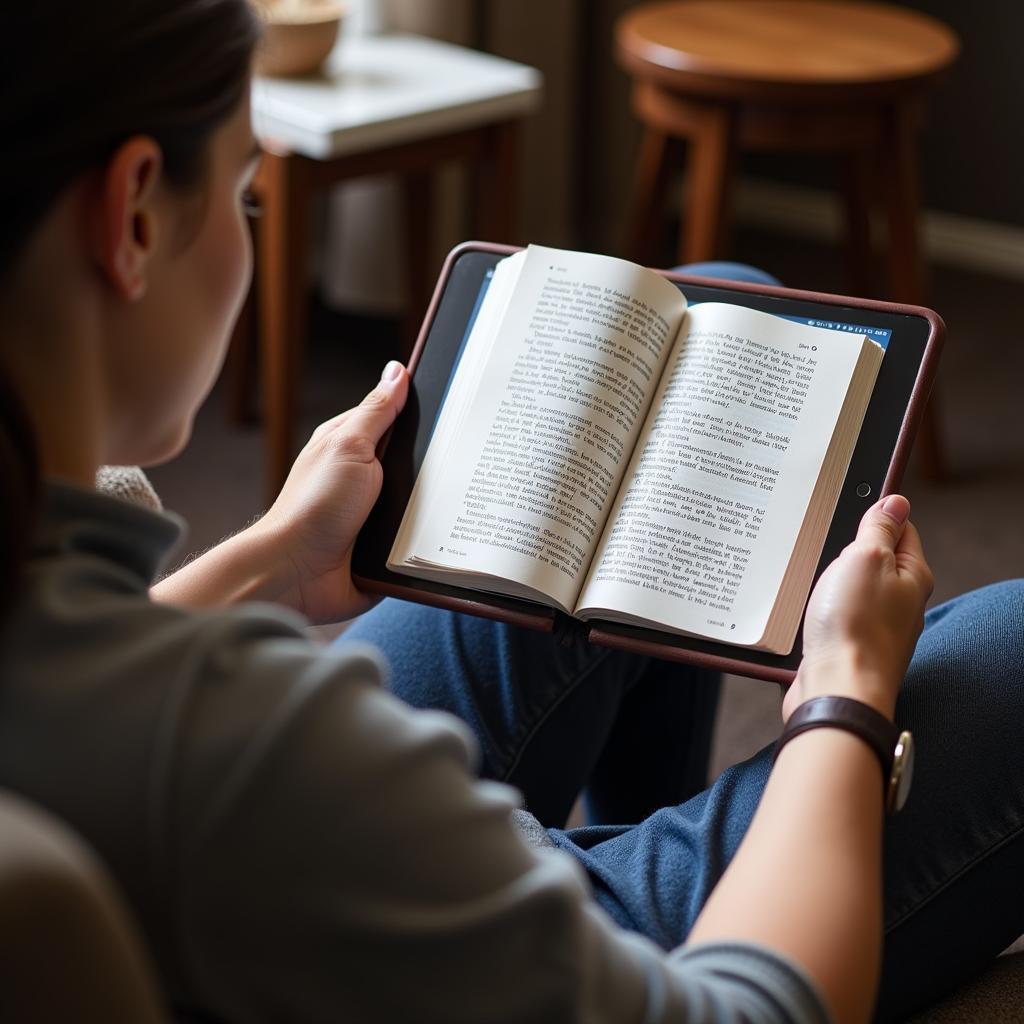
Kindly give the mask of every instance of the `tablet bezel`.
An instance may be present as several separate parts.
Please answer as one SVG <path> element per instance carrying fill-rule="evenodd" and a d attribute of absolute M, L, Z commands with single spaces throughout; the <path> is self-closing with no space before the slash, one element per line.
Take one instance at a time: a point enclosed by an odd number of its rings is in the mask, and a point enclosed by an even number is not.
<path fill-rule="evenodd" d="M 390 572 L 385 566 L 469 323 L 487 271 L 518 248 L 476 242 L 460 245 L 449 255 L 409 363 L 412 380 L 408 404 L 380 448 L 385 477 L 382 492 L 359 538 L 353 555 L 353 576 L 361 589 L 497 619 L 540 630 L 583 631 L 593 643 L 784 683 L 791 680 L 802 656 L 801 634 L 792 652 L 784 656 L 648 629 L 604 622 L 582 623 L 533 602 L 479 592 Z M 841 320 L 893 331 L 815 574 L 815 579 L 853 537 L 863 511 L 880 497 L 895 490 L 901 480 L 934 376 L 945 325 L 935 312 L 921 307 L 659 272 L 682 287 L 689 301 L 727 301 L 782 315 Z M 857 487 L 865 482 L 871 489 L 869 495 L 857 495 Z"/>

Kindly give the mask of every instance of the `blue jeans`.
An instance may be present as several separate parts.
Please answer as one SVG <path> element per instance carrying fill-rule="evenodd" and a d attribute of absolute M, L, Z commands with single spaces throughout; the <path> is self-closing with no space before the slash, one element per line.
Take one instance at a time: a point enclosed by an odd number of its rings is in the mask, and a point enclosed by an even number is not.
<path fill-rule="evenodd" d="M 719 278 L 725 280 L 774 286 L 779 286 L 783 283 L 773 276 L 757 267 L 730 261 L 709 261 L 674 267 L 674 271 L 700 277 Z"/>
<path fill-rule="evenodd" d="M 770 749 L 726 770 L 711 786 L 691 796 L 706 761 L 717 690 L 717 681 L 698 670 L 592 647 L 578 636 L 560 638 L 389 599 L 357 621 L 339 642 L 364 641 L 381 648 L 391 665 L 391 690 L 413 706 L 448 709 L 468 723 L 481 743 L 481 775 L 511 783 L 523 792 L 526 805 L 545 825 L 562 825 L 578 792 L 587 785 L 603 819 L 629 823 L 548 832 L 588 872 L 596 900 L 617 922 L 669 948 L 684 942 L 702 906 L 740 843 L 759 800 L 770 769 Z M 885 946 L 879 1020 L 899 1020 L 965 981 L 1024 931 L 1024 686 L 1024 580 L 980 589 L 931 611 L 899 699 L 896 721 L 914 731 L 918 751 L 913 790 L 904 812 L 887 822 L 885 838 Z"/>
<path fill-rule="evenodd" d="M 448 709 L 469 724 L 482 747 L 481 774 L 516 786 L 557 845 L 579 861 L 589 875 L 595 898 L 618 923 L 669 948 L 682 943 L 741 840 L 759 801 L 770 769 L 770 749 L 726 771 L 708 789 L 703 785 L 720 682 L 715 675 L 696 669 L 592 647 L 575 631 L 554 637 L 402 602 L 387 600 L 356 622 L 339 642 L 371 642 L 390 662 L 392 691 L 413 706 Z M 904 812 L 887 822 L 885 837 L 885 940 L 879 1019 L 897 1021 L 962 983 L 1024 931 L 1024 736 L 1024 581 L 1013 581 L 969 594 L 931 611 L 897 704 L 897 722 L 914 730 L 918 752 L 913 791 Z M 577 795 L 586 789 L 592 826 L 567 831 L 560 829 Z"/>

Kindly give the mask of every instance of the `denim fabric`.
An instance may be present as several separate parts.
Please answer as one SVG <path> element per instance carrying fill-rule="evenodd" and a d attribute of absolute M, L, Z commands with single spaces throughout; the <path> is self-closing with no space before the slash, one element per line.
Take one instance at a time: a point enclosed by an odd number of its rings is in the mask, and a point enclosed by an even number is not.
<path fill-rule="evenodd" d="M 661 806 L 679 803 L 703 789 L 719 690 L 717 674 L 596 648 L 574 630 L 555 637 L 389 599 L 355 622 L 339 642 L 362 641 L 379 647 L 389 660 L 392 691 L 414 707 L 449 710 L 470 725 L 481 747 L 481 775 L 515 785 L 524 794 L 527 808 L 546 826 L 563 825 L 577 797 L 586 786 L 591 821 L 637 823 Z"/>
<path fill-rule="evenodd" d="M 523 791 L 527 807 L 547 824 L 563 821 L 577 793 L 586 784 L 598 790 L 596 804 L 610 813 L 623 806 L 630 822 L 645 808 L 657 808 L 639 823 L 548 831 L 557 845 L 580 861 L 590 877 L 596 899 L 617 922 L 669 948 L 681 943 L 745 833 L 769 774 L 770 749 L 726 771 L 707 789 L 688 799 L 672 800 L 695 785 L 706 758 L 717 691 L 714 679 L 696 670 L 593 648 L 575 633 L 558 638 L 396 601 L 386 601 L 356 622 L 339 642 L 366 641 L 379 647 L 390 661 L 392 691 L 415 706 L 446 708 L 463 718 L 480 738 L 483 776 L 509 781 Z M 887 824 L 885 871 L 886 936 L 880 1019 L 897 1021 L 965 981 L 1024 930 L 1024 841 L 1024 690 L 1021 685 L 1024 632 L 1024 581 L 1012 581 L 966 595 L 931 611 L 897 706 L 897 722 L 913 730 L 918 751 L 913 790 L 905 810 Z"/>
<path fill-rule="evenodd" d="M 978 590 L 930 611 L 897 706 L 897 721 L 914 731 L 917 754 L 913 789 L 905 809 L 890 822 L 886 835 L 886 942 L 881 1004 L 885 1020 L 899 1020 L 937 990 L 948 992 L 980 969 L 997 953 L 1024 932 L 1024 688 L 1024 580 L 1013 580 Z"/>
<path fill-rule="evenodd" d="M 673 268 L 674 272 L 698 276 L 773 286 L 781 286 L 782 282 L 770 274 L 756 267 L 740 263 L 728 261 L 708 261 L 710 262 L 693 263 Z"/>

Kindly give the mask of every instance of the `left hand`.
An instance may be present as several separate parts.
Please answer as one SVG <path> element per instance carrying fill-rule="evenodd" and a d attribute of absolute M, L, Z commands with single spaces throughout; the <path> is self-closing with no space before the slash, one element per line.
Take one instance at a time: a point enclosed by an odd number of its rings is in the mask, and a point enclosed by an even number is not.
<path fill-rule="evenodd" d="M 251 529 L 265 533 L 290 566 L 291 586 L 281 601 L 297 609 L 315 623 L 336 622 L 350 618 L 369 608 L 375 601 L 355 588 L 350 574 L 353 545 L 380 492 L 384 473 L 375 452 L 377 445 L 407 401 L 409 374 L 401 364 L 392 362 L 386 366 L 381 381 L 356 408 L 347 411 L 320 425 L 295 461 L 282 490 L 267 514 Z"/>
<path fill-rule="evenodd" d="M 926 560 L 919 535 L 909 519 L 910 504 L 902 495 L 890 495 L 871 507 L 863 516 L 856 538 L 822 574 L 810 598 L 805 616 L 803 660 L 782 705 L 784 721 L 808 697 L 832 694 L 849 697 L 868 703 L 891 719 L 900 685 L 922 627 L 925 606 L 933 587 L 933 577 Z"/>

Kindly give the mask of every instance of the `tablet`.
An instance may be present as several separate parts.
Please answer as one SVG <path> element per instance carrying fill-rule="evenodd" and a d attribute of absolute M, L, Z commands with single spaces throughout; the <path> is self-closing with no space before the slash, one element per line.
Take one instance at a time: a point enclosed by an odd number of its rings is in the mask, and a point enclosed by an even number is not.
<path fill-rule="evenodd" d="M 360 589 L 496 619 L 529 628 L 562 633 L 581 632 L 593 643 L 785 683 L 791 681 L 801 657 L 800 633 L 793 649 L 785 655 L 666 633 L 658 630 L 601 621 L 580 622 L 548 607 L 526 600 L 490 594 L 390 572 L 387 562 L 443 402 L 496 264 L 518 249 L 486 243 L 464 243 L 449 255 L 409 363 L 412 381 L 408 403 L 380 449 L 385 478 L 381 494 L 358 539 L 353 556 L 353 574 Z M 684 292 L 689 303 L 727 302 L 831 330 L 868 335 L 885 351 L 815 574 L 815 579 L 854 536 L 865 508 L 898 488 L 933 379 L 944 330 L 940 317 L 926 308 L 665 273 Z"/>

